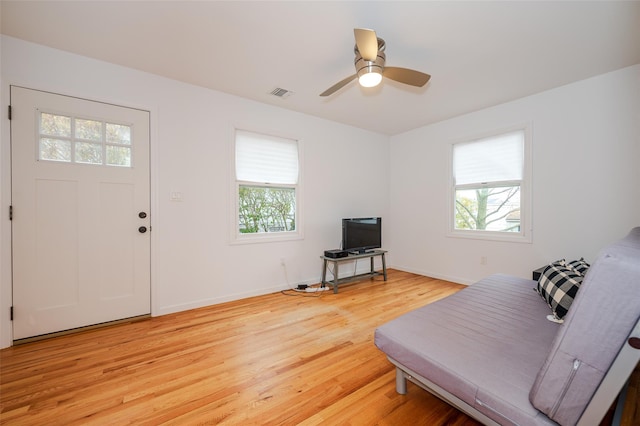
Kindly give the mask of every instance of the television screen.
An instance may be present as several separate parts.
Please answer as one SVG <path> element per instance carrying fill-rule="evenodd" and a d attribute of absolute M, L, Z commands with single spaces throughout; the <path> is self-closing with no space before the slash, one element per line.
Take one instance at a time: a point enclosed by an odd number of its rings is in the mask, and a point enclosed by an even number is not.
<path fill-rule="evenodd" d="M 346 218 L 342 219 L 342 249 L 351 252 L 363 253 L 369 250 L 381 247 L 381 217 L 373 217 L 371 218 Z"/>

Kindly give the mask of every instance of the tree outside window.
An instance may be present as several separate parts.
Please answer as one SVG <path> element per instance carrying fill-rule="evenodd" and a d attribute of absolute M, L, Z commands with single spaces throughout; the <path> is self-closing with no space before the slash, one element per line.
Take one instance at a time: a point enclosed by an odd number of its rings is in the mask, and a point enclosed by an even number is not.
<path fill-rule="evenodd" d="M 456 229 L 501 231 L 506 232 L 520 232 L 520 186 L 515 186 L 493 188 L 485 187 L 476 189 L 460 190 L 456 191 L 456 210 L 455 225 Z"/>
<path fill-rule="evenodd" d="M 239 233 L 246 233 L 274 232 L 295 231 L 296 227 L 295 220 L 296 200 L 294 188 L 277 188 L 241 185 L 239 188 Z"/>

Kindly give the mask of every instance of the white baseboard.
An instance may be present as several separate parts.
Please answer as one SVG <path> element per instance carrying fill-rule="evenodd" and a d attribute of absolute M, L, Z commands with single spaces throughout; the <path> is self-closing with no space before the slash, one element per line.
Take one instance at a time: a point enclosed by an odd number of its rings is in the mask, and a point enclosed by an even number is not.
<path fill-rule="evenodd" d="M 275 293 L 280 291 L 289 289 L 289 287 L 285 285 L 274 286 L 274 287 L 259 289 L 251 291 L 227 295 L 219 297 L 204 299 L 185 303 L 163 306 L 152 312 L 152 316 L 160 316 L 173 313 L 210 306 L 232 301 L 239 300 L 251 297 Z"/>
<path fill-rule="evenodd" d="M 388 268 L 394 269 L 434 278 L 452 282 L 459 284 L 468 285 L 472 284 L 478 280 L 472 280 L 460 277 L 453 276 L 449 275 L 445 275 L 424 270 L 398 265 L 388 266 Z"/>

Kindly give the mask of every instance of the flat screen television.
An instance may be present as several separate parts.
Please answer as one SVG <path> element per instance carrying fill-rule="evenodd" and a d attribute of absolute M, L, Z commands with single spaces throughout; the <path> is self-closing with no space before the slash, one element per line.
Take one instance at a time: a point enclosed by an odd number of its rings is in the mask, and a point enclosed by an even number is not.
<path fill-rule="evenodd" d="M 368 218 L 342 218 L 342 250 L 354 253 L 363 253 L 372 249 L 381 248 L 382 237 L 381 226 L 381 217 L 372 217 Z"/>

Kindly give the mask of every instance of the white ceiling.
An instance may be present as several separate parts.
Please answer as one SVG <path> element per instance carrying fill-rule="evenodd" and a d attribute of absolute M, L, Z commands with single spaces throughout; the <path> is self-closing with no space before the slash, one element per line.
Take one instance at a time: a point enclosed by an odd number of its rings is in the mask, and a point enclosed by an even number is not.
<path fill-rule="evenodd" d="M 269 104 L 390 135 L 621 68 L 640 63 L 640 1 L 485 2 L 435 1 L 418 2 L 242 1 L 1 1 L 1 33 L 15 37 Z M 353 72 L 354 27 L 373 28 L 386 42 L 387 65 L 417 69 L 433 76 L 424 88 L 414 88 L 385 79 L 376 89 L 361 89 L 355 81 L 326 99 L 317 95 Z M 276 86 L 295 93 L 284 100 L 269 94 Z"/>

